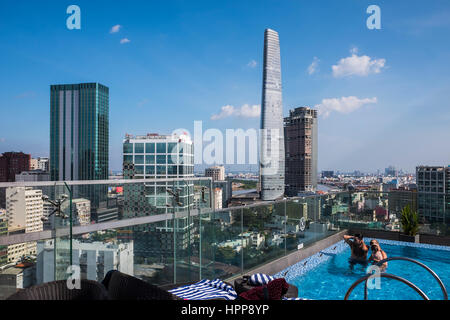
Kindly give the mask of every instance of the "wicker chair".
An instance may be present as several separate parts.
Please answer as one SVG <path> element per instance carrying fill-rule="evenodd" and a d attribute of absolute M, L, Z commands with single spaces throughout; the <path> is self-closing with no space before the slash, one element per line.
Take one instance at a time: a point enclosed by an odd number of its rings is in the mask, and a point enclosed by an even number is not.
<path fill-rule="evenodd" d="M 66 280 L 61 280 L 31 287 L 26 289 L 21 290 L 10 296 L 7 300 L 107 300 L 108 296 L 105 288 L 102 284 L 95 281 L 87 280 L 81 280 L 81 289 L 68 289 Z"/>
<path fill-rule="evenodd" d="M 180 300 L 170 293 L 154 285 L 152 285 L 139 279 L 126 274 L 124 274 L 118 271 L 113 270 L 108 272 L 102 283 L 107 289 L 109 299 L 112 300 Z"/>

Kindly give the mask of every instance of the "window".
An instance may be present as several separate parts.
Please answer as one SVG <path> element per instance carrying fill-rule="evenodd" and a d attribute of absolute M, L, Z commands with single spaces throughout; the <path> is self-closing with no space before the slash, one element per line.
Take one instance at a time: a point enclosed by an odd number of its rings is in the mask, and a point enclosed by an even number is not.
<path fill-rule="evenodd" d="M 146 143 L 146 153 L 154 154 L 155 152 L 155 143 Z"/>
<path fill-rule="evenodd" d="M 178 155 L 174 154 L 170 154 L 172 155 L 168 155 L 168 164 L 177 164 L 178 162 Z"/>
<path fill-rule="evenodd" d="M 170 165 L 172 166 L 168 166 L 168 174 L 171 175 L 176 175 L 177 173 L 177 166 L 176 166 Z"/>
<path fill-rule="evenodd" d="M 157 174 L 160 175 L 166 175 L 166 166 L 157 166 Z"/>
<path fill-rule="evenodd" d="M 159 164 L 166 164 L 167 158 L 167 156 L 165 155 L 157 155 L 156 160 L 158 165 Z"/>
<path fill-rule="evenodd" d="M 166 143 L 157 143 L 157 153 L 165 153 L 167 152 L 166 147 Z"/>
<path fill-rule="evenodd" d="M 146 164 L 155 164 L 155 155 L 146 155 Z"/>
<path fill-rule="evenodd" d="M 155 173 L 155 166 L 146 166 L 145 172 L 146 170 L 146 175 L 154 175 Z"/>
<path fill-rule="evenodd" d="M 135 153 L 144 153 L 144 144 L 142 143 L 136 143 L 135 146 Z"/>
<path fill-rule="evenodd" d="M 124 143 L 123 148 L 123 153 L 125 154 L 129 153 L 133 153 L 133 144 L 131 143 Z"/>
<path fill-rule="evenodd" d="M 178 150 L 177 143 L 168 143 L 168 149 L 167 153 L 178 153 Z"/>
<path fill-rule="evenodd" d="M 136 155 L 135 158 L 135 162 L 133 163 L 138 164 L 144 164 L 144 156 L 142 155 Z"/>
<path fill-rule="evenodd" d="M 144 166 L 135 166 L 135 174 L 139 174 L 140 175 L 144 174 Z"/>
<path fill-rule="evenodd" d="M 133 163 L 133 156 L 131 155 L 124 155 L 123 160 L 124 164 L 127 164 L 125 163 L 129 164 Z"/>

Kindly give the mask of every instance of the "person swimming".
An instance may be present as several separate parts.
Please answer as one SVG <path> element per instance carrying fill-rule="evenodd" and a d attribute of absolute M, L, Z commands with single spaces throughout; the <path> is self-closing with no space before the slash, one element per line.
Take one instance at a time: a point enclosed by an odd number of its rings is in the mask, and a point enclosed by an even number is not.
<path fill-rule="evenodd" d="M 386 253 L 381 248 L 377 240 L 373 240 L 370 242 L 371 254 L 371 255 L 369 259 L 369 262 L 371 262 L 375 265 L 379 262 L 383 260 L 388 258 Z M 389 264 L 386 261 L 380 268 L 382 272 L 384 272 Z"/>
<path fill-rule="evenodd" d="M 350 246 L 351 250 L 351 256 L 349 260 L 350 264 L 350 267 L 353 269 L 354 264 L 359 264 L 366 265 L 367 263 L 367 256 L 369 249 L 366 245 L 363 240 L 363 235 L 361 234 L 355 234 L 354 236 L 344 235 L 344 241 Z"/>

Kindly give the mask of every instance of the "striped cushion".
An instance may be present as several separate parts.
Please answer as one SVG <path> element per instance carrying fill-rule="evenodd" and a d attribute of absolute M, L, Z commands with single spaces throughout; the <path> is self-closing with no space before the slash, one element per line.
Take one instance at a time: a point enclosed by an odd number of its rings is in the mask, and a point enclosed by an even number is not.
<path fill-rule="evenodd" d="M 217 299 L 234 300 L 237 298 L 237 294 L 232 286 L 229 285 L 218 279 L 212 281 L 210 280 L 203 280 L 199 282 L 194 284 L 181 287 L 168 291 L 176 296 L 187 300 L 206 300 Z"/>
<path fill-rule="evenodd" d="M 254 286 L 265 285 L 267 284 L 274 279 L 273 277 L 265 274 L 259 273 L 257 274 L 253 274 L 250 278 L 248 282 L 249 282 L 249 284 Z"/>

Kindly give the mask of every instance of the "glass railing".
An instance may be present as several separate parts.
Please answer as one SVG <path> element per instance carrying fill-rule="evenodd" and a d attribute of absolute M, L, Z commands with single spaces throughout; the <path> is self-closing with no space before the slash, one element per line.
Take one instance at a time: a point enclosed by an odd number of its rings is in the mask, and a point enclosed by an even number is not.
<path fill-rule="evenodd" d="M 366 229 L 399 232 L 401 228 L 399 220 L 402 208 L 407 205 L 418 208 L 417 194 L 409 192 L 343 192 L 286 199 L 272 202 L 258 202 L 247 205 L 216 210 L 211 206 L 215 203 L 212 180 L 207 178 L 189 178 L 184 179 L 132 180 L 115 180 L 95 182 L 52 182 L 0 184 L 0 215 L 0 299 L 4 299 L 19 288 L 68 278 L 75 275 L 81 278 L 101 281 L 109 270 L 118 270 L 157 285 L 192 282 L 202 279 L 226 279 L 248 273 L 257 268 L 311 245 L 344 229 Z M 444 235 L 449 230 L 424 220 L 420 232 Z"/>

